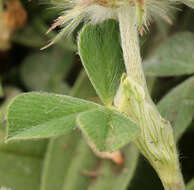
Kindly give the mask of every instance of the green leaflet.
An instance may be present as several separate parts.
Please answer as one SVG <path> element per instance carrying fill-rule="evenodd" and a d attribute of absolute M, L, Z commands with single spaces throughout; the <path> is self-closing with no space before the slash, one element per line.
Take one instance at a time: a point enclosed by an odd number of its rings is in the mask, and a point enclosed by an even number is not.
<path fill-rule="evenodd" d="M 9 107 L 7 118 L 8 118 L 8 140 L 17 139 L 38 138 L 42 138 L 60 135 L 64 134 L 69 131 L 76 128 L 75 119 L 78 113 L 92 109 L 96 109 L 101 106 L 94 103 L 71 97 L 63 95 L 59 95 L 44 93 L 25 93 L 15 98 L 12 103 Z"/>
<path fill-rule="evenodd" d="M 162 116 L 166 119 L 170 121 L 174 129 L 175 137 L 178 138 L 181 136 L 191 122 L 194 116 L 194 107 L 192 102 L 194 101 L 194 77 L 191 77 L 176 87 L 163 98 L 158 104 L 158 108 Z"/>
<path fill-rule="evenodd" d="M 114 20 L 110 20 L 95 26 L 90 24 L 85 27 L 80 34 L 79 39 L 79 52 L 83 65 L 86 70 L 89 77 L 99 96 L 104 104 L 112 104 L 113 99 L 115 95 L 119 85 L 121 76 L 124 71 L 125 71 L 122 56 L 122 52 L 119 41 L 119 35 L 118 24 Z"/>
<path fill-rule="evenodd" d="M 159 47 L 155 50 L 150 58 L 144 62 L 144 68 L 146 75 L 155 76 L 168 76 L 181 75 L 190 74 L 194 73 L 194 67 L 193 50 L 194 38 L 194 34 L 187 32 L 183 32 L 172 36 L 168 38 L 163 42 L 159 45 Z"/>
<path fill-rule="evenodd" d="M 98 150 L 103 151 L 115 151 L 117 150 L 131 141 L 140 132 L 140 128 L 134 123 L 126 117 L 118 112 L 107 108 L 99 108 L 101 109 L 92 110 L 78 115 L 77 121 L 82 131 L 89 140 L 95 145 Z"/>

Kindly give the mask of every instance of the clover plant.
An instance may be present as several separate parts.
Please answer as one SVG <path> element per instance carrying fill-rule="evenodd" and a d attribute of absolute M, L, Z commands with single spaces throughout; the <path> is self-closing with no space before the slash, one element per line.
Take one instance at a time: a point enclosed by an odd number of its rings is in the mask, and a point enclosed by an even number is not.
<path fill-rule="evenodd" d="M 85 178 L 77 176 L 78 170 L 85 175 L 98 177 L 96 182 L 91 185 L 91 189 L 113 189 L 122 190 L 127 188 L 129 182 L 135 174 L 137 164 L 138 150 L 147 159 L 158 175 L 165 190 L 186 190 L 179 162 L 179 155 L 177 150 L 176 141 L 182 134 L 191 122 L 194 114 L 194 79 L 192 75 L 171 91 L 156 105 L 151 98 L 148 88 L 145 75 L 150 77 L 153 81 L 155 76 L 191 75 L 194 71 L 193 50 L 194 35 L 189 32 L 184 32 L 171 36 L 163 42 L 150 54 L 149 58 L 142 62 L 139 39 L 149 32 L 149 26 L 153 20 L 162 19 L 172 25 L 171 15 L 175 12 L 177 6 L 182 3 L 194 9 L 194 0 L 59 0 L 58 5 L 64 9 L 62 15 L 58 17 L 46 34 L 52 33 L 55 28 L 60 26 L 61 30 L 50 43 L 42 48 L 42 61 L 47 53 L 44 49 L 52 48 L 63 37 L 70 39 L 75 35 L 74 30 L 81 28 L 76 37 L 77 41 L 77 50 L 85 71 L 81 76 L 86 85 L 80 84 L 70 94 L 68 85 L 61 85 L 63 70 L 69 69 L 67 65 L 60 64 L 57 68 L 44 66 L 45 71 L 51 69 L 47 75 L 49 82 L 37 81 L 33 83 L 25 83 L 33 90 L 40 90 L 43 85 L 45 90 L 60 93 L 41 92 L 33 92 L 23 93 L 15 97 L 9 104 L 6 118 L 8 124 L 6 142 L 30 139 L 52 138 L 49 145 L 49 152 L 50 156 L 44 166 L 46 173 L 42 176 L 41 189 L 63 189 L 67 190 L 76 189 L 88 189 L 84 186 Z M 85 167 L 91 170 L 96 163 L 98 158 L 113 160 L 113 164 L 123 167 L 119 175 L 105 178 L 98 173 L 85 171 L 80 168 Z M 57 145 L 65 143 L 72 148 L 62 153 L 64 161 L 57 161 Z M 94 101 L 83 94 L 90 90 L 99 97 L 98 101 Z M 27 80 L 31 77 L 26 71 L 27 67 L 22 69 L 22 77 Z M 67 173 L 61 173 L 56 168 L 68 168 L 67 162 L 71 163 Z M 71 162 L 74 148 L 80 154 Z M 50 64 L 56 64 L 57 60 L 50 54 Z M 108 170 L 105 162 L 101 170 Z M 52 171 L 55 185 L 49 182 L 52 178 Z M 56 165 L 48 164 L 55 159 Z M 61 184 L 60 177 L 64 178 L 66 174 L 65 180 Z M 192 189 L 192 180 L 187 189 Z M 73 139 L 73 144 L 68 145 L 68 142 Z M 59 92 L 66 91 L 67 96 Z M 31 62 L 38 59 L 32 58 Z M 54 71 L 58 73 L 57 78 Z M 78 135 L 81 131 L 82 137 Z M 96 156 L 91 153 L 90 148 Z M 73 171 L 75 175 L 69 174 Z M 38 83 L 38 88 L 34 87 Z M 33 63 L 30 68 L 33 69 Z M 85 72 L 90 81 L 88 81 Z M 71 183 L 73 178 L 75 182 Z"/>

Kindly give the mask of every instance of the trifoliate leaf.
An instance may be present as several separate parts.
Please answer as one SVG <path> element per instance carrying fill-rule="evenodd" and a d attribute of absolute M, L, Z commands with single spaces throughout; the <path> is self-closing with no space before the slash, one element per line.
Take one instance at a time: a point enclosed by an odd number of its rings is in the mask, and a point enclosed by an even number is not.
<path fill-rule="evenodd" d="M 80 99 L 67 96 L 44 93 L 27 93 L 19 96 L 15 98 L 9 108 L 8 113 L 8 140 L 15 139 L 40 138 L 50 137 L 64 134 L 69 131 L 76 128 L 75 119 L 79 113 L 93 109 L 99 108 L 101 106 L 94 103 L 86 101 Z"/>
<path fill-rule="evenodd" d="M 111 104 L 118 88 L 120 81 L 121 76 L 124 71 L 124 66 L 122 56 L 122 52 L 119 41 L 119 31 L 117 23 L 113 20 L 109 20 L 101 24 L 95 25 L 90 24 L 85 27 L 80 34 L 79 41 L 79 51 L 81 58 L 83 64 L 92 83 L 101 99 L 103 103 L 107 104 Z"/>
<path fill-rule="evenodd" d="M 85 136 L 94 144 L 99 151 L 114 151 L 120 148 L 131 141 L 133 139 L 137 136 L 140 131 L 140 128 L 128 118 L 118 112 L 117 111 L 106 108 L 102 108 L 94 110 L 93 110 L 86 112 L 80 114 L 77 119 L 77 122 Z"/>

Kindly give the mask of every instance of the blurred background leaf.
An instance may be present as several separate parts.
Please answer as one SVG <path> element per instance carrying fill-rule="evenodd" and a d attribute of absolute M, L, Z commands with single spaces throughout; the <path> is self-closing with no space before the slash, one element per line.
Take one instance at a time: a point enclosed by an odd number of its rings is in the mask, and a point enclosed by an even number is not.
<path fill-rule="evenodd" d="M 64 49 L 56 47 L 41 53 L 37 52 L 30 55 L 23 61 L 23 64 L 21 68 L 21 78 L 26 87 L 30 90 L 34 90 L 39 91 L 39 90 L 49 92 L 64 93 L 68 93 L 70 87 L 68 85 L 64 80 L 64 76 L 66 76 L 70 70 L 73 62 L 73 56 L 72 52 L 70 52 L 64 51 Z"/>
<path fill-rule="evenodd" d="M 159 77 L 164 76 L 174 76 L 179 75 L 190 74 L 194 73 L 194 54 L 193 50 L 194 38 L 194 34 L 187 32 L 181 32 L 183 33 L 178 33 L 168 38 L 159 45 L 152 54 L 148 59 L 144 61 L 144 69 L 147 75 L 155 76 Z"/>
<path fill-rule="evenodd" d="M 194 101 L 194 77 L 190 77 L 190 78 L 180 84 L 168 93 L 158 104 L 158 108 L 160 112 L 164 118 L 170 121 L 174 129 L 175 137 L 176 139 L 180 138 L 180 137 L 192 121 L 194 117 L 194 105 L 190 102 Z"/>
<path fill-rule="evenodd" d="M 187 184 L 186 189 L 187 190 L 193 190 L 194 188 L 194 179 L 193 179 Z"/>

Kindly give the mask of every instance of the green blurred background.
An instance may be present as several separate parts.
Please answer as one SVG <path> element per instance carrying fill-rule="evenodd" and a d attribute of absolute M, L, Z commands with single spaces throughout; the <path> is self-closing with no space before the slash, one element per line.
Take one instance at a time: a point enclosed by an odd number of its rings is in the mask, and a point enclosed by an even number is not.
<path fill-rule="evenodd" d="M 77 53 L 76 43 L 78 34 L 82 26 L 81 24 L 72 35 L 67 39 L 62 39 L 54 45 L 40 52 L 40 48 L 47 44 L 57 33 L 61 29 L 58 28 L 47 35 L 45 33 L 53 23 L 63 10 L 63 0 L 58 0 L 58 6 L 54 9 L 56 1 L 22 0 L 1 0 L 0 5 L 0 94 L 0 187 L 6 187 L 12 190 L 76 190 L 97 189 L 102 190 L 113 189 L 122 190 L 126 189 L 133 190 L 163 190 L 160 181 L 147 161 L 143 157 L 138 154 L 137 150 L 132 146 L 126 155 L 134 154 L 128 166 L 132 168 L 133 175 L 129 176 L 119 173 L 119 168 L 109 161 L 104 161 L 97 159 L 89 149 L 86 143 L 82 141 L 81 135 L 78 131 L 73 134 L 52 139 L 48 139 L 33 141 L 24 141 L 6 144 L 4 142 L 6 127 L 6 114 L 7 106 L 12 98 L 22 92 L 35 91 L 43 91 L 64 94 L 71 94 L 75 96 L 96 101 L 100 101 L 99 100 L 86 75 L 83 71 L 80 59 Z M 171 36 L 180 32 L 194 32 L 194 11 L 180 4 L 182 11 L 178 10 L 174 10 L 172 19 L 174 25 L 170 25 L 161 20 L 154 21 L 149 29 L 140 40 L 141 48 L 141 52 L 144 60 L 147 60 L 155 49 L 164 41 Z M 194 176 L 194 125 L 192 121 L 187 128 L 186 132 L 181 137 L 178 142 L 178 146 L 180 153 L 180 160 L 184 177 L 187 184 Z M 147 76 L 148 85 L 154 101 L 156 103 L 171 89 L 192 75 L 192 73 L 173 76 L 164 75 Z M 97 174 L 85 171 L 97 171 Z"/>

